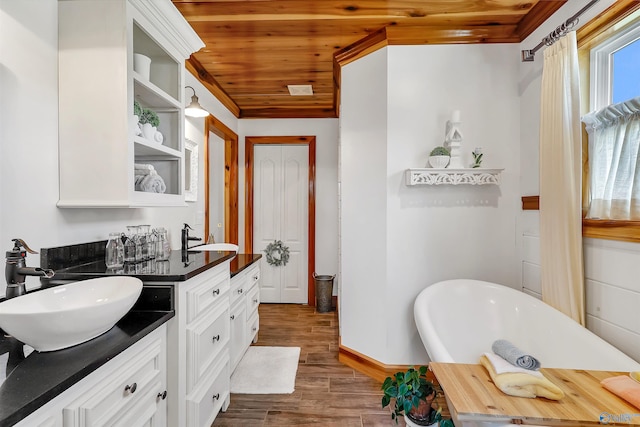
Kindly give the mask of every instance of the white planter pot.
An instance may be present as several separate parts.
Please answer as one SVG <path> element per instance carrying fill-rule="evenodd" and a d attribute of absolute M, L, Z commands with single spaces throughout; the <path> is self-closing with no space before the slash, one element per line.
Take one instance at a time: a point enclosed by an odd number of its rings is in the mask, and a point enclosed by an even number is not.
<path fill-rule="evenodd" d="M 450 160 L 450 156 L 438 155 L 440 156 L 430 156 L 428 160 L 431 167 L 440 169 L 444 168 L 448 165 Z"/>
<path fill-rule="evenodd" d="M 406 415 L 407 414 L 403 414 L 404 419 L 406 426 L 411 427 L 424 427 L 421 425 L 417 424 L 409 419 Z M 430 427 L 438 427 L 439 425 L 439 421 L 438 421 L 434 423 L 430 425 L 428 426 Z"/>
<path fill-rule="evenodd" d="M 153 142 L 156 142 L 156 137 L 157 129 L 149 123 L 145 123 L 141 125 L 142 136 L 146 139 Z"/>

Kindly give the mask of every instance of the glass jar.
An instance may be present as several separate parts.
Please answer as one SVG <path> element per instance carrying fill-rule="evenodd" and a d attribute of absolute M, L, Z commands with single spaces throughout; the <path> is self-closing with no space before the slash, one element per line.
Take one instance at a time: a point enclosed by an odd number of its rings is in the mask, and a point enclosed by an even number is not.
<path fill-rule="evenodd" d="M 169 244 L 167 236 L 167 231 L 162 227 L 155 229 L 156 235 L 156 260 L 168 260 L 170 252 Z"/>
<path fill-rule="evenodd" d="M 138 240 L 141 247 L 141 260 L 147 260 L 150 258 L 149 255 L 148 237 L 150 226 L 148 225 L 138 225 Z"/>
<path fill-rule="evenodd" d="M 126 239 L 124 245 L 124 259 L 126 263 L 135 263 L 137 260 L 137 246 L 136 242 L 137 226 L 126 226 L 127 230 Z"/>
<path fill-rule="evenodd" d="M 114 232 L 109 234 L 109 239 L 106 245 L 105 252 L 105 263 L 107 268 L 119 268 L 123 267 L 124 263 L 124 246 L 121 239 L 121 233 L 117 232 Z"/>

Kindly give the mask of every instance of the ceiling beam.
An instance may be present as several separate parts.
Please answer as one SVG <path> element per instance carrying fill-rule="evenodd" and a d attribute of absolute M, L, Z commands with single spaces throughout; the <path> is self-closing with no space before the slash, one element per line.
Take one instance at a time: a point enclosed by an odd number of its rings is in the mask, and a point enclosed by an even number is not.
<path fill-rule="evenodd" d="M 193 55 L 185 62 L 186 69 L 200 81 L 223 105 L 237 117 L 240 117 L 240 108 L 231 98 L 226 92 Z"/>

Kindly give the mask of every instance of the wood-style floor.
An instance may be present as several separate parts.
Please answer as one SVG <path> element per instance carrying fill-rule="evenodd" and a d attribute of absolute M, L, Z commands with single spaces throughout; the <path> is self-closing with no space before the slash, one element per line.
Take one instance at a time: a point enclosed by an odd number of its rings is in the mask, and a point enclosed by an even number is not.
<path fill-rule="evenodd" d="M 258 345 L 269 346 L 300 346 L 301 350 L 294 393 L 263 395 L 231 394 L 231 404 L 226 413 L 220 413 L 212 426 L 281 426 L 316 425 L 322 427 L 352 427 L 397 426 L 391 417 L 389 408 L 381 409 L 382 392 L 380 383 L 338 362 L 338 318 L 336 312 L 316 313 L 313 307 L 289 304 L 261 304 L 259 308 L 260 326 Z M 403 427 L 404 423 L 401 418 L 397 425 Z"/>

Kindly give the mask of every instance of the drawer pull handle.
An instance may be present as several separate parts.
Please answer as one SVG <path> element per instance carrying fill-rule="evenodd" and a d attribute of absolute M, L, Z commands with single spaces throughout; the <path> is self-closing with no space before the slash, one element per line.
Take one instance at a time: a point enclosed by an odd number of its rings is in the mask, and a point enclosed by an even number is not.
<path fill-rule="evenodd" d="M 218 393 L 212 396 L 212 397 L 214 401 L 219 399 L 220 398 L 220 394 Z"/>
<path fill-rule="evenodd" d="M 215 342 L 220 340 L 220 336 L 219 334 L 215 336 L 213 336 L 212 342 L 215 343 Z"/>
<path fill-rule="evenodd" d="M 252 329 L 253 332 L 257 331 L 257 329 L 258 328 L 254 327 Z"/>
<path fill-rule="evenodd" d="M 243 293 L 243 289 L 239 289 L 237 292 L 239 293 L 237 294 L 242 294 Z"/>
<path fill-rule="evenodd" d="M 235 315 L 231 315 L 230 317 L 232 321 L 233 320 L 235 319 Z"/>
<path fill-rule="evenodd" d="M 157 395 L 157 399 L 165 400 L 167 396 L 167 392 L 166 390 L 161 393 L 158 393 Z"/>
<path fill-rule="evenodd" d="M 220 289 L 214 289 L 213 292 L 214 297 L 215 295 L 219 295 L 220 293 Z"/>
<path fill-rule="evenodd" d="M 258 299 L 254 299 L 253 301 L 254 303 L 258 303 Z"/>
<path fill-rule="evenodd" d="M 255 276 L 253 277 L 254 281 L 257 281 L 259 278 L 259 276 Z"/>
<path fill-rule="evenodd" d="M 135 392 L 137 388 L 137 383 L 134 382 L 134 383 L 130 385 L 126 385 L 125 390 L 125 392 L 128 392 L 132 394 L 135 393 Z"/>

